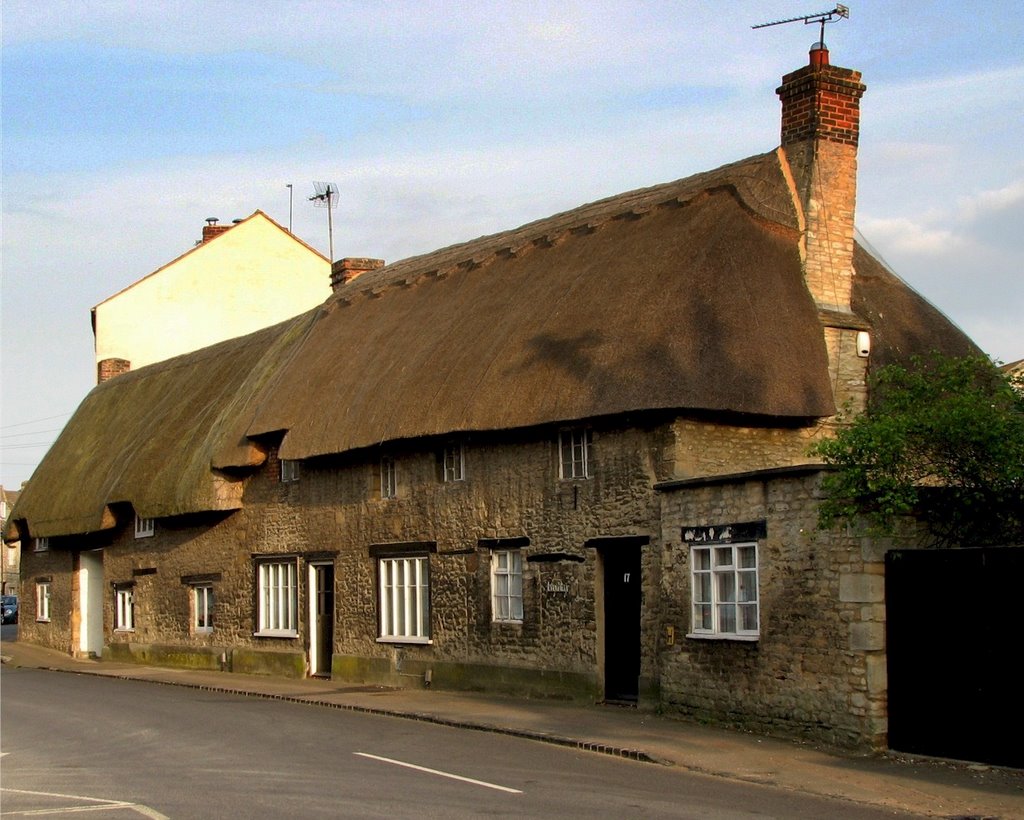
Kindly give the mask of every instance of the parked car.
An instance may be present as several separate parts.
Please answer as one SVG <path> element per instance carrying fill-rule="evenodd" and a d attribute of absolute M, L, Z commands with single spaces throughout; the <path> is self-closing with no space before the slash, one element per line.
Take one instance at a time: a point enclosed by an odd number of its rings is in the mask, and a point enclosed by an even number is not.
<path fill-rule="evenodd" d="M 18 623 L 18 600 L 16 596 L 10 595 L 2 595 L 2 624 Z"/>

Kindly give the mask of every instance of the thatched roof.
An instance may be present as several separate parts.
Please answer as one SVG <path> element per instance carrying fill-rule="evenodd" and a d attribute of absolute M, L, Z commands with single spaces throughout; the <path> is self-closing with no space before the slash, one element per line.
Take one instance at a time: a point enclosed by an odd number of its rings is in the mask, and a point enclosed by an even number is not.
<path fill-rule="evenodd" d="M 383 441 L 465 431 L 506 429 L 647 409 L 683 408 L 795 418 L 828 416 L 834 410 L 818 314 L 803 282 L 797 247 L 796 219 L 775 152 L 678 182 L 616 197 L 507 232 L 412 259 L 360 277 L 329 301 L 328 313 L 313 329 L 303 351 L 262 404 L 250 433 L 286 429 L 281 457 L 303 458 L 373 445 Z"/>
<path fill-rule="evenodd" d="M 973 356 L 982 354 L 980 349 L 949 319 L 858 243 L 854 253 L 855 276 L 851 302 L 853 311 L 870 325 L 872 338 L 871 367 L 877 367 L 908 361 L 911 356 L 939 352 L 949 356 Z"/>
<path fill-rule="evenodd" d="M 645 410 L 718 412 L 795 425 L 835 412 L 819 313 L 802 278 L 797 215 L 777 151 L 666 185 L 626 193 L 511 230 L 389 265 L 344 285 L 324 305 L 294 321 L 114 378 L 91 392 L 34 475 L 13 513 L 36 535 L 73 534 L 111 526 L 110 505 L 125 501 L 146 518 L 239 507 L 239 475 L 264 457 L 251 440 L 282 433 L 281 457 L 302 458 L 338 453 L 399 439 L 536 426 Z M 895 355 L 932 349 L 934 339 L 965 343 L 957 330 L 859 248 L 857 307 L 877 333 L 876 347 Z"/>
<path fill-rule="evenodd" d="M 82 402 L 25 487 L 12 514 L 11 522 L 28 521 L 31 537 L 95 532 L 115 525 L 112 506 L 127 501 L 140 517 L 165 517 L 201 511 L 237 509 L 241 504 L 241 480 L 210 469 L 214 450 L 234 447 L 235 461 L 247 464 L 255 460 L 238 432 L 245 426 L 245 402 L 280 368 L 313 319 L 315 312 L 273 327 L 124 374 L 96 386 Z"/>

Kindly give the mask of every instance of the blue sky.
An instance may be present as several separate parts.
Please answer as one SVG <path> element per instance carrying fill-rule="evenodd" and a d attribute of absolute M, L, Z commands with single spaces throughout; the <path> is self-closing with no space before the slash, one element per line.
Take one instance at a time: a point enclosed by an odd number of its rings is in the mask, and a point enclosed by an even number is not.
<path fill-rule="evenodd" d="M 0 484 L 17 488 L 94 382 L 90 307 L 192 247 L 207 215 L 229 221 L 261 209 L 286 225 L 289 182 L 295 185 L 294 230 L 300 237 L 326 252 L 326 219 L 306 201 L 315 179 L 335 181 L 342 193 L 335 221 L 335 255 L 396 259 L 516 225 L 617 192 L 678 178 L 775 147 L 779 136 L 777 88 L 781 75 L 804 64 L 818 27 L 792 24 L 754 31 L 750 25 L 826 8 L 791 2 L 388 2 L 116 2 L 4 2 L 2 6 L 2 215 Z M 1024 244 L 1024 26 L 1016 4 L 851 2 L 851 17 L 825 29 L 834 63 L 861 70 L 868 88 L 862 106 L 858 224 L 865 237 L 895 270 L 968 332 L 988 353 L 1007 362 L 1024 357 Z"/>

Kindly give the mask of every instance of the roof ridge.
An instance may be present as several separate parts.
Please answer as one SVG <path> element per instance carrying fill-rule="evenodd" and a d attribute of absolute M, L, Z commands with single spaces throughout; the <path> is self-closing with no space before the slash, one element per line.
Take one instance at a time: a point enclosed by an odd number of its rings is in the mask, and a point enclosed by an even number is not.
<path fill-rule="evenodd" d="M 757 185 L 748 185 L 744 190 L 722 177 L 735 176 L 735 172 L 745 166 L 757 165 L 777 156 L 777 149 L 675 180 L 635 189 L 596 200 L 507 230 L 485 235 L 396 261 L 377 270 L 363 274 L 335 291 L 327 301 L 329 312 L 334 306 L 350 304 L 360 297 L 378 297 L 393 287 L 409 287 L 425 278 L 443 278 L 461 268 L 470 270 L 486 266 L 501 256 L 519 256 L 538 247 L 551 247 L 560 242 L 569 234 L 581 232 L 592 233 L 611 221 L 630 215 L 640 217 L 659 207 L 671 204 L 685 204 L 714 189 L 729 188 L 749 213 L 771 221 L 785 223 L 786 216 L 762 197 L 756 197 Z"/>

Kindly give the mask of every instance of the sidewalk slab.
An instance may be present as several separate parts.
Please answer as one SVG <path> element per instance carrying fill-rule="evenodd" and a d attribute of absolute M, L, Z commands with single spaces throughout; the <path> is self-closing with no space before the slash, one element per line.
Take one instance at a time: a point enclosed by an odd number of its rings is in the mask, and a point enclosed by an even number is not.
<path fill-rule="evenodd" d="M 0 645 L 0 655 L 6 665 L 144 681 L 377 714 L 505 734 L 646 762 L 674 766 L 694 772 L 928 816 L 950 818 L 1024 818 L 1024 770 L 901 755 L 859 756 L 804 743 L 712 727 L 620 707 L 576 704 L 427 689 L 391 689 L 316 679 L 296 680 L 219 672 L 195 671 L 72 658 L 56 651 L 15 641 Z"/>

